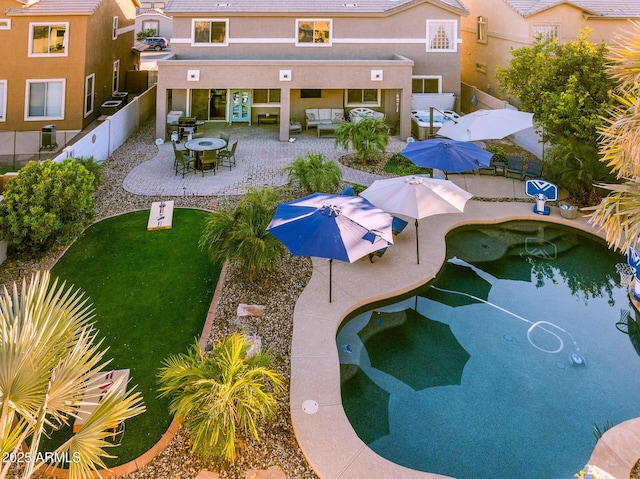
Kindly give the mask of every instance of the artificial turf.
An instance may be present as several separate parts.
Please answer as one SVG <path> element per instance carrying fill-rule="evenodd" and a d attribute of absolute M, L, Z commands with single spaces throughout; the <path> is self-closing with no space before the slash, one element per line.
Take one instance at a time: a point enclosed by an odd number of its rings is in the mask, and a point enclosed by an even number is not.
<path fill-rule="evenodd" d="M 131 377 L 129 384 L 142 393 L 147 411 L 127 421 L 120 447 L 108 449 L 118 459 L 105 461 L 108 466 L 121 464 L 136 458 L 153 446 L 167 429 L 172 419 L 168 412 L 168 399 L 158 399 L 156 374 L 164 358 L 172 354 L 183 352 L 200 336 L 220 273 L 220 265 L 214 265 L 197 245 L 208 213 L 198 210 L 174 209 L 172 229 L 147 231 L 148 210 L 131 213 L 103 220 L 90 227 L 69 249 L 51 271 L 52 278 L 58 277 L 84 292 L 95 309 L 95 322 L 104 346 L 109 348 L 106 358 L 114 358 L 108 369 L 130 369 Z M 40 446 L 42 450 L 52 450 L 72 433 L 66 427 Z"/>

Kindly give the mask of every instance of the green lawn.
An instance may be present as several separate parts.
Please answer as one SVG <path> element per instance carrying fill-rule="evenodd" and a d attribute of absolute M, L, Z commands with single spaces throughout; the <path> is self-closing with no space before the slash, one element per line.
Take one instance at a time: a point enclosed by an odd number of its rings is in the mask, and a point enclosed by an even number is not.
<path fill-rule="evenodd" d="M 120 447 L 108 450 L 119 458 L 106 463 L 111 466 L 132 460 L 148 450 L 166 430 L 172 419 L 168 413 L 168 400 L 157 398 L 156 372 L 164 358 L 171 354 L 185 351 L 201 333 L 220 272 L 220 265 L 213 265 L 197 244 L 208 213 L 199 210 L 175 209 L 172 230 L 146 231 L 149 211 L 135 212 L 104 220 L 90 227 L 52 269 L 52 278 L 58 277 L 84 291 L 95 308 L 97 328 L 109 349 L 106 356 L 114 359 L 109 368 L 131 370 L 130 385 L 136 385 L 143 396 L 147 412 L 126 422 L 126 430 Z M 48 444 L 43 444 L 43 450 L 50 450 L 71 433 L 67 430 L 56 434 Z"/>

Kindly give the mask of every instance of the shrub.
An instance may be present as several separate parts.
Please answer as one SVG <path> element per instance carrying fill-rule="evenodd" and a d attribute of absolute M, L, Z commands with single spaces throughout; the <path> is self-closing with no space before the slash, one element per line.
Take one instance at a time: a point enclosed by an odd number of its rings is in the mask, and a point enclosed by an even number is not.
<path fill-rule="evenodd" d="M 80 163 L 72 159 L 67 159 L 60 163 L 55 163 L 49 160 L 42 162 L 30 162 L 20 171 L 19 175 L 8 183 L 4 193 L 4 200 L 0 205 L 0 233 L 3 239 L 17 250 L 37 254 L 42 253 L 55 244 L 69 244 L 90 224 L 95 214 L 92 194 L 95 189 L 95 176 Z"/>
<path fill-rule="evenodd" d="M 373 118 L 365 118 L 356 123 L 348 122 L 341 123 L 336 129 L 336 137 L 335 144 L 347 150 L 351 145 L 356 152 L 358 157 L 364 161 L 374 161 L 383 155 L 389 142 L 388 128 L 386 124 L 381 120 Z"/>
<path fill-rule="evenodd" d="M 419 174 L 431 174 L 433 169 L 427 168 L 423 168 L 416 165 L 400 153 L 394 153 L 384 167 L 384 171 L 401 176 L 405 176 Z"/>
<path fill-rule="evenodd" d="M 188 431 L 193 450 L 203 459 L 221 459 L 232 463 L 236 457 L 236 444 L 239 430 L 258 441 L 258 421 L 273 417 L 277 409 L 277 395 L 285 389 L 281 374 L 269 368 L 272 359 L 270 351 L 248 354 L 250 344 L 244 334 L 235 333 L 217 343 L 209 354 L 203 354 L 197 343 L 185 354 L 169 357 L 159 371 L 160 395 L 171 397 L 170 411 L 183 421 Z"/>
<path fill-rule="evenodd" d="M 260 273 L 273 269 L 286 252 L 281 242 L 266 230 L 275 213 L 276 207 L 283 200 L 280 191 L 274 188 L 267 188 L 257 189 L 251 189 L 234 207 L 225 206 L 210 214 L 206 221 L 203 233 L 199 242 L 199 246 L 207 251 L 212 261 L 227 261 L 250 279 L 255 279 Z"/>
<path fill-rule="evenodd" d="M 615 183 L 616 179 L 605 163 L 601 162 L 599 153 L 592 145 L 567 139 L 551 147 L 548 157 L 552 160 L 547 162 L 548 166 L 547 177 L 560 187 L 566 189 L 573 198 L 579 202 L 581 206 L 596 205 L 601 199 L 594 184 L 605 183 Z"/>
<path fill-rule="evenodd" d="M 93 157 L 85 158 L 81 157 L 79 158 L 75 158 L 75 161 L 81 164 L 90 172 L 94 175 L 94 188 L 97 188 L 102 182 L 104 178 L 104 167 L 103 163 L 99 163 L 95 161 Z"/>
<path fill-rule="evenodd" d="M 292 164 L 284 168 L 284 172 L 288 174 L 289 185 L 296 184 L 309 194 L 315 192 L 335 192 L 339 188 L 342 175 L 340 167 L 333 161 L 325 161 L 323 155 L 318 153 L 309 153 L 306 160 L 301 157 L 297 158 Z"/>
<path fill-rule="evenodd" d="M 509 155 L 507 151 L 501 147 L 496 145 L 490 145 L 485 147 L 486 151 L 493 153 L 493 157 L 492 160 L 495 161 L 502 162 L 506 163 Z"/>

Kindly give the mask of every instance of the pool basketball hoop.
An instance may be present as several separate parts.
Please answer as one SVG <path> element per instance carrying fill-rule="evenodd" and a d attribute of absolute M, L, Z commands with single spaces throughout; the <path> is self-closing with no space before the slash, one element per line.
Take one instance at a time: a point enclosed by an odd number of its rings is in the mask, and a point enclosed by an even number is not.
<path fill-rule="evenodd" d="M 636 273 L 636 269 L 627 263 L 616 263 L 616 269 L 620 276 L 620 282 L 622 286 L 626 286 L 630 285 Z"/>

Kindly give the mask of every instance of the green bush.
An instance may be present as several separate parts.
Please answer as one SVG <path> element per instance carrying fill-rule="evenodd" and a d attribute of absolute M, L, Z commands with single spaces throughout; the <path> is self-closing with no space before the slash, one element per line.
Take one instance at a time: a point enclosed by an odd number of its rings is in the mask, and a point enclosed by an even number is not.
<path fill-rule="evenodd" d="M 75 158 L 75 161 L 83 165 L 89 172 L 93 173 L 94 177 L 94 188 L 97 188 L 102 182 L 104 178 L 104 168 L 103 163 L 99 163 L 95 161 L 93 157 L 84 158 L 83 156 L 79 158 Z"/>
<path fill-rule="evenodd" d="M 42 162 L 30 162 L 20 170 L 20 174 L 8 183 L 4 192 L 4 200 L 0 205 L 0 234 L 4 240 L 18 251 L 28 252 L 35 255 L 42 253 L 55 244 L 69 244 L 90 224 L 95 214 L 92 194 L 95 190 L 95 176 L 80 163 L 72 159 L 67 159 L 60 163 L 55 163 L 49 160 Z"/>
<path fill-rule="evenodd" d="M 325 161 L 323 155 L 318 153 L 308 153 L 306 159 L 299 157 L 290 165 L 284 168 L 284 172 L 288 174 L 289 185 L 296 184 L 309 194 L 315 192 L 325 192 L 330 193 L 335 192 L 339 188 L 342 175 L 340 167 L 333 161 Z"/>
<path fill-rule="evenodd" d="M 203 233 L 199 242 L 199 246 L 208 252 L 213 262 L 227 261 L 249 279 L 255 279 L 261 273 L 273 269 L 286 252 L 285 248 L 280 241 L 266 230 L 275 213 L 276 207 L 283 200 L 280 191 L 274 188 L 263 188 L 261 189 L 251 189 L 238 203 L 235 207 L 224 206 L 219 210 L 210 214 L 206 221 Z"/>
<path fill-rule="evenodd" d="M 395 174 L 399 176 L 405 176 L 419 174 L 431 174 L 433 169 L 427 168 L 423 168 L 416 165 L 400 153 L 394 153 L 384 167 L 384 171 Z"/>
<path fill-rule="evenodd" d="M 507 151 L 501 147 L 496 145 L 490 145 L 485 147 L 485 150 L 493 154 L 492 160 L 495 161 L 502 162 L 506 163 L 509 155 Z"/>
<path fill-rule="evenodd" d="M 549 152 L 547 164 L 548 168 L 547 175 L 551 181 L 568 191 L 571 196 L 583 206 L 593 205 L 599 203 L 601 198 L 596 189 L 595 185 L 601 183 L 614 183 L 618 182 L 605 163 L 600 160 L 600 154 L 592 145 L 574 140 L 565 139 L 552 147 Z"/>
<path fill-rule="evenodd" d="M 386 124 L 381 120 L 373 118 L 364 118 L 357 123 L 345 122 L 341 123 L 336 129 L 335 135 L 336 137 L 335 144 L 347 150 L 351 145 L 356 152 L 358 157 L 364 161 L 374 161 L 382 156 L 385 151 L 389 141 L 388 128 Z"/>

